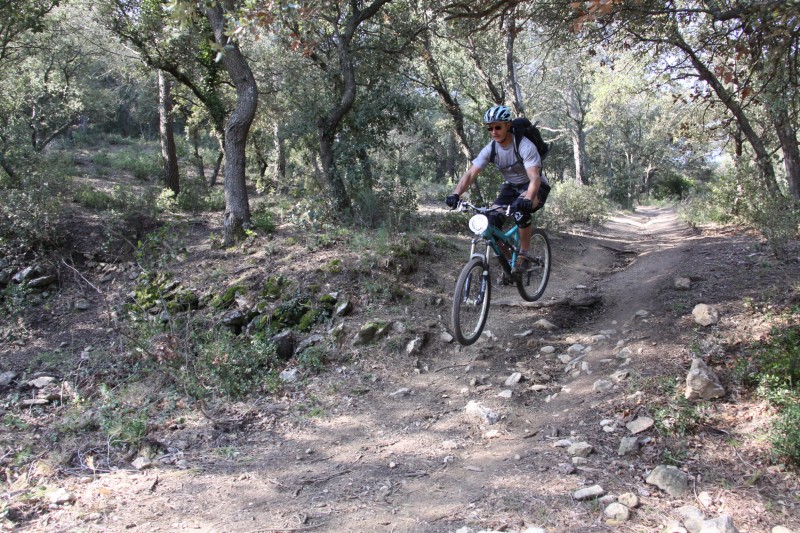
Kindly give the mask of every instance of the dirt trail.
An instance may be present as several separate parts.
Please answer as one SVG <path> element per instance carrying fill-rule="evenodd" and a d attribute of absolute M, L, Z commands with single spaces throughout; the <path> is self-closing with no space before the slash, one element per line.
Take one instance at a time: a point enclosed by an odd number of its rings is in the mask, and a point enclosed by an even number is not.
<path fill-rule="evenodd" d="M 394 319 L 404 324 L 407 332 L 368 350 L 355 351 L 328 372 L 311 378 L 276 403 L 261 401 L 234 407 L 233 423 L 213 425 L 203 417 L 165 425 L 162 445 L 169 451 L 150 470 L 117 472 L 70 485 L 79 495 L 75 506 L 52 512 L 42 530 L 56 530 L 79 526 L 85 531 L 360 531 L 446 532 L 465 527 L 518 531 L 535 525 L 550 531 L 606 531 L 598 505 L 573 501 L 574 490 L 598 483 L 609 493 L 636 492 L 642 483 L 647 455 L 624 463 L 615 456 L 623 427 L 607 434 L 599 424 L 604 417 L 620 421 L 631 412 L 625 405 L 625 383 L 601 393 L 593 390 L 593 383 L 620 368 L 613 349 L 621 339 L 645 360 L 652 349 L 672 350 L 653 333 L 659 324 L 630 320 L 638 309 L 658 314 L 662 295 L 686 263 L 696 234 L 667 209 L 643 208 L 633 214 L 616 217 L 591 235 L 564 235 L 553 239 L 554 270 L 542 305 L 494 305 L 487 328 L 495 337 L 468 348 L 445 344 L 438 337 L 450 300 L 434 310 L 410 310 Z M 596 450 L 575 472 L 565 451 L 552 445 L 558 438 L 571 437 L 590 442 Z M 592 345 L 584 372 L 564 373 L 564 365 L 554 358 L 576 341 Z M 646 501 L 634 517 L 629 530 L 650 531 L 663 526 L 663 515 Z M 481 423 L 466 414 L 465 405 L 474 399 L 499 416 L 495 424 Z M 409 335 L 425 333 L 432 339 L 418 357 L 409 357 L 402 348 Z M 558 303 L 588 294 L 602 296 L 603 306 L 572 307 Z M 560 329 L 521 336 L 540 317 L 555 323 Z M 503 385 L 513 372 L 521 372 L 523 381 L 515 385 Z M 442 275 L 442 295 L 450 292 L 450 272 Z M 542 355 L 541 346 L 556 347 L 554 356 Z M 635 361 L 627 369 L 645 374 Z M 455 272 L 462 254 L 447 267 Z M 503 389 L 513 392 L 510 398 L 498 396 Z M 604 330 L 608 339 L 592 338 Z"/>

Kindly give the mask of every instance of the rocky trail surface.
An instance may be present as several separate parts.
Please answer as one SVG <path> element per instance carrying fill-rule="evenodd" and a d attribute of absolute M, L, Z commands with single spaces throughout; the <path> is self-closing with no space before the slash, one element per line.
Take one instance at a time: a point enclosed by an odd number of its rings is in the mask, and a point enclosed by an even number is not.
<path fill-rule="evenodd" d="M 484 337 L 474 346 L 463 348 L 452 342 L 446 331 L 450 291 L 464 251 L 437 267 L 443 302 L 382 317 L 352 315 L 341 351 L 349 353 L 327 371 L 286 386 L 284 395 L 218 408 L 209 405 L 204 416 L 171 421 L 158 431 L 160 450 L 128 469 L 93 475 L 83 472 L 61 480 L 63 500 L 30 528 L 39 531 L 354 531 L 365 532 L 590 531 L 751 532 L 790 531 L 799 527 L 796 478 L 779 468 L 757 464 L 745 448 L 734 448 L 737 432 L 753 431 L 759 419 L 737 420 L 736 400 L 713 370 L 725 371 L 717 357 L 723 338 L 748 337 L 735 320 L 745 291 L 733 273 L 766 260 L 755 240 L 735 234 L 704 233 L 686 226 L 668 209 L 642 207 L 635 213 L 613 218 L 600 229 L 552 237 L 554 268 L 543 300 L 526 304 L 512 293 L 496 292 Z M 687 437 L 664 437 L 656 428 L 657 414 L 669 408 L 650 395 L 662 384 L 677 385 L 679 399 L 688 387 L 707 399 L 718 423 Z M 393 324 L 382 341 L 353 346 L 353 332 L 374 317 Z M 701 379 L 686 388 L 686 376 L 699 354 Z M 698 304 L 707 304 L 704 315 L 692 314 Z"/>

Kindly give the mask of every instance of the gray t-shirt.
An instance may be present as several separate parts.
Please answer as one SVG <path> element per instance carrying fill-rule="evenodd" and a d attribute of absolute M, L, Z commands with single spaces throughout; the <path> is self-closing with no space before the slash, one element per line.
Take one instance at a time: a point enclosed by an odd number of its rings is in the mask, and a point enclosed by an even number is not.
<path fill-rule="evenodd" d="M 496 143 L 496 162 L 498 170 L 506 181 L 513 184 L 526 184 L 529 180 L 526 169 L 532 167 L 542 167 L 541 158 L 535 146 L 529 139 L 523 138 L 519 145 L 519 153 L 523 161 L 523 165 L 518 164 L 514 149 L 513 142 L 506 148 L 502 147 L 500 143 Z M 472 162 L 472 163 L 483 170 L 490 162 L 492 142 L 489 142 Z M 546 177 L 541 176 L 542 183 L 547 183 Z"/>

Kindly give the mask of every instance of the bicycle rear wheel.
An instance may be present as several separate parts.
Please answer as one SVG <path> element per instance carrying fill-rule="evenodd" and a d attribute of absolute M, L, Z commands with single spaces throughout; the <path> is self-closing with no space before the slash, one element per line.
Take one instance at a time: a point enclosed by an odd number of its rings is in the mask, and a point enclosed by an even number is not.
<path fill-rule="evenodd" d="M 463 268 L 456 283 L 451 310 L 451 320 L 454 336 L 461 345 L 470 345 L 478 340 L 486 322 L 488 315 L 491 287 L 489 272 L 482 257 L 472 257 Z"/>
<path fill-rule="evenodd" d="M 519 274 L 517 280 L 517 288 L 520 295 L 525 301 L 531 302 L 540 298 L 544 292 L 548 282 L 551 268 L 551 251 L 548 237 L 543 229 L 534 229 L 531 239 L 529 251 L 534 260 L 528 263 L 526 270 Z"/>

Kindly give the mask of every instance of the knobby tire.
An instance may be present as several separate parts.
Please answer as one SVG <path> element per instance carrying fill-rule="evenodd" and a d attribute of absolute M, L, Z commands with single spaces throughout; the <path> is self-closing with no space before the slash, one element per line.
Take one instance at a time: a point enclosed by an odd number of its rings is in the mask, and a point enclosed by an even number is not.
<path fill-rule="evenodd" d="M 451 322 L 455 338 L 462 345 L 470 345 L 476 342 L 483 331 L 488 315 L 491 292 L 491 280 L 488 274 L 488 266 L 482 257 L 473 257 L 463 267 L 456 283 L 451 312 Z"/>
<path fill-rule="evenodd" d="M 526 270 L 519 274 L 516 281 L 519 294 L 525 301 L 532 302 L 538 300 L 545 291 L 549 278 L 551 266 L 551 250 L 549 240 L 543 229 L 534 229 L 531 239 L 529 252 L 537 260 L 532 264 L 528 264 Z"/>

